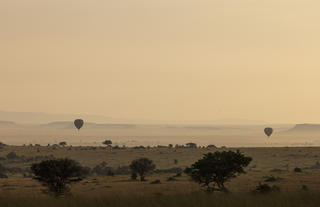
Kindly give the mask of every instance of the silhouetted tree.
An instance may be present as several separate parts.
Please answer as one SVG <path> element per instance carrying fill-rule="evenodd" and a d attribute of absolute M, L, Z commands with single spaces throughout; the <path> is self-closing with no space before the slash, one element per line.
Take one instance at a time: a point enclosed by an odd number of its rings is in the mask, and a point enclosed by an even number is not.
<path fill-rule="evenodd" d="M 131 180 L 137 180 L 137 173 L 133 172 L 131 174 Z"/>
<path fill-rule="evenodd" d="M 207 146 L 207 148 L 211 148 L 215 149 L 218 148 L 214 145 L 211 144 Z"/>
<path fill-rule="evenodd" d="M 1 163 L 0 166 L 0 178 L 8 178 L 7 174 L 6 176 L 7 168 L 5 168 Z"/>
<path fill-rule="evenodd" d="M 114 174 L 111 167 L 108 167 L 106 162 L 103 162 L 97 165 L 92 169 L 92 173 L 94 173 L 98 175 L 107 176 L 113 176 Z"/>
<path fill-rule="evenodd" d="M 56 196 L 64 195 L 65 193 L 69 192 L 70 189 L 68 185 L 74 182 L 78 182 L 87 175 L 86 170 L 77 162 L 67 158 L 62 159 L 50 160 L 43 161 L 40 163 L 33 164 L 31 167 L 31 171 L 35 175 L 32 177 L 40 182 L 45 186 L 48 187 L 49 191 Z"/>
<path fill-rule="evenodd" d="M 7 145 L 1 142 L 0 143 L 0 149 L 2 149 L 7 146 Z"/>
<path fill-rule="evenodd" d="M 109 146 L 112 145 L 112 141 L 110 140 L 105 140 L 102 144 Z"/>
<path fill-rule="evenodd" d="M 20 157 L 16 154 L 16 153 L 12 151 L 13 152 L 11 152 L 6 155 L 7 159 L 16 159 Z"/>
<path fill-rule="evenodd" d="M 141 158 L 139 159 L 133 160 L 130 166 L 130 168 L 132 171 L 132 173 L 135 173 L 139 175 L 140 176 L 140 180 L 143 181 L 145 180 L 145 175 L 154 170 L 155 169 L 155 165 L 152 160 L 151 160 L 147 158 Z"/>
<path fill-rule="evenodd" d="M 191 143 L 187 143 L 186 146 L 186 147 L 193 148 L 197 148 L 197 144 L 193 143 L 189 142 Z"/>
<path fill-rule="evenodd" d="M 302 171 L 302 169 L 297 167 L 295 169 L 294 167 L 294 172 L 299 173 L 303 172 Z"/>
<path fill-rule="evenodd" d="M 192 179 L 200 184 L 205 187 L 207 191 L 221 191 L 228 192 L 224 184 L 232 178 L 233 178 L 240 174 L 245 172 L 243 168 L 244 167 L 248 166 L 252 159 L 251 157 L 247 157 L 238 151 L 237 152 L 229 151 L 219 152 L 209 153 L 205 154 L 203 158 L 194 163 L 190 168 L 186 168 L 185 173 L 191 176 Z"/>
<path fill-rule="evenodd" d="M 259 183 L 258 187 L 257 185 L 256 188 L 251 192 L 256 193 L 265 194 L 273 192 L 279 192 L 280 190 L 281 189 L 277 186 L 276 185 L 270 186 L 267 184 L 263 184 Z"/>

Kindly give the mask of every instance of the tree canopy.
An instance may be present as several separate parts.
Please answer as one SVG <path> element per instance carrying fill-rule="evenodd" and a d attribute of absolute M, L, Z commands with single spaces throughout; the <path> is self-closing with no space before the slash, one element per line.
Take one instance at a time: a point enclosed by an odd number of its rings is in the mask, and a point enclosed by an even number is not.
<path fill-rule="evenodd" d="M 186 169 L 186 173 L 190 175 L 192 179 L 200 184 L 205 187 L 207 191 L 227 191 L 227 188 L 225 186 L 225 182 L 226 182 L 240 174 L 245 173 L 243 168 L 249 165 L 252 159 L 252 158 L 244 155 L 239 151 L 234 152 L 232 151 L 225 151 L 219 152 L 209 153 L 205 154 L 203 158 L 192 164 L 191 168 Z"/>
<path fill-rule="evenodd" d="M 145 175 L 150 172 L 154 170 L 155 169 L 155 165 L 152 160 L 151 160 L 147 158 L 142 158 L 134 160 L 133 160 L 130 166 L 130 168 L 132 171 L 132 173 L 135 173 L 139 175 L 140 176 L 140 180 L 143 181 L 145 180 Z"/>
<path fill-rule="evenodd" d="M 77 182 L 81 180 L 86 174 L 84 168 L 77 162 L 67 158 L 62 159 L 50 160 L 43 161 L 39 163 L 34 164 L 30 167 L 34 176 L 33 178 L 37 180 L 43 184 L 43 185 L 48 187 L 49 191 L 53 193 L 57 196 L 62 195 L 69 191 L 71 189 L 67 185 L 73 182 Z"/>

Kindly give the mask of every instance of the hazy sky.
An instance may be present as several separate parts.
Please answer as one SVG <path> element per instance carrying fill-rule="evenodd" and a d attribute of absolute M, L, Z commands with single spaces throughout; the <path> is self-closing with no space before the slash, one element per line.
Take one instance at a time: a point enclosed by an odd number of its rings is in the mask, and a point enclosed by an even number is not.
<path fill-rule="evenodd" d="M 159 120 L 212 120 L 224 118 L 237 118 L 263 120 L 273 122 L 320 122 L 320 2 L 315 0 L 142 0 L 0 0 L 0 110 L 49 112 L 54 113 L 76 113 L 97 114 L 122 118 L 135 118 Z"/>

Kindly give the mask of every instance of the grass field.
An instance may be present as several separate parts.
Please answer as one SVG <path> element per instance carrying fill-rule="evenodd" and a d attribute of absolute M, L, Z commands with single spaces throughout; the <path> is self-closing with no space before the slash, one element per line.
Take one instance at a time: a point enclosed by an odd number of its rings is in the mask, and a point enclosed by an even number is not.
<path fill-rule="evenodd" d="M 229 194 L 225 195 L 219 194 L 206 194 L 202 192 L 201 193 L 181 194 L 150 196 L 134 196 L 126 195 L 126 196 L 114 194 L 110 195 L 91 197 L 70 197 L 57 199 L 46 197 L 28 197 L 0 196 L 0 206 L 13 207 L 37 207 L 39 206 L 54 207 L 58 206 L 63 207 L 87 207 L 91 206 L 100 207 L 110 206 L 119 207 L 133 207 L 137 206 L 142 207 L 159 207 L 163 206 L 170 207 L 226 207 L 285 207 L 315 207 L 319 206 L 320 200 L 319 194 L 305 193 L 289 193 L 283 194 L 283 193 L 263 195 L 243 194 Z"/>
<path fill-rule="evenodd" d="M 241 152 L 252 157 L 253 161 L 246 169 L 247 173 L 236 178 L 227 184 L 230 194 L 217 193 L 213 195 L 202 192 L 201 188 L 198 184 L 191 181 L 187 175 L 183 174 L 174 181 L 166 181 L 175 173 L 154 173 L 146 177 L 147 182 L 130 181 L 130 175 L 100 176 L 92 175 L 80 182 L 72 185 L 72 196 L 56 200 L 43 193 L 43 187 L 36 181 L 31 178 L 23 177 L 21 173 L 9 173 L 7 178 L 0 179 L 0 206 L 133 206 L 320 206 L 320 179 L 320 171 L 317 164 L 320 158 L 320 148 L 315 147 L 305 148 L 238 148 Z M 87 147 L 59 147 L 55 149 L 51 147 L 36 147 L 8 146 L 1 149 L 0 154 L 0 163 L 7 168 L 27 168 L 36 161 L 27 161 L 29 157 L 41 156 L 68 157 L 76 160 L 85 166 L 92 167 L 104 161 L 111 167 L 127 166 L 134 158 L 145 157 L 153 160 L 158 169 L 179 168 L 183 169 L 202 157 L 203 153 L 230 149 L 182 148 L 177 149 L 161 148 L 139 149 L 115 149 L 99 147 L 95 148 Z M 281 190 L 279 193 L 266 195 L 255 195 L 250 192 L 261 182 L 279 186 Z M 7 159 L 6 155 L 11 152 L 15 152 L 20 159 Z M 293 172 L 295 167 L 302 168 L 302 173 Z M 264 181 L 271 176 L 277 178 L 271 182 Z M 159 179 L 161 184 L 150 184 L 150 182 Z M 307 186 L 308 191 L 301 191 L 303 185 Z M 177 164 L 173 163 L 175 159 L 179 160 Z"/>

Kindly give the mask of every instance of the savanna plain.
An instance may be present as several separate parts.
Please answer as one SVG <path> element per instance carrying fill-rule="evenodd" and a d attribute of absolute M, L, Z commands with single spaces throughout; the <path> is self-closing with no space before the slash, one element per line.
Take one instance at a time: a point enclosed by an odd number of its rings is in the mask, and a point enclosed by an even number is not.
<path fill-rule="evenodd" d="M 58 146 L 54 145 L 46 146 L 8 146 L 1 146 L 0 157 L 0 164 L 6 168 L 8 178 L 0 178 L 0 206 L 16 207 L 41 206 L 129 206 L 268 206 L 320 206 L 320 200 L 320 166 L 319 161 L 320 147 L 283 147 L 215 148 L 201 147 L 193 148 L 145 147 L 118 147 L 98 146 L 94 147 L 86 146 Z M 199 184 L 192 181 L 183 171 L 187 167 L 203 157 L 204 153 L 227 150 L 239 151 L 253 159 L 249 166 L 245 168 L 246 173 L 235 178 L 226 184 L 229 193 L 216 192 L 212 193 L 205 192 Z M 36 163 L 46 159 L 66 157 L 78 161 L 81 165 L 94 169 L 98 166 L 102 166 L 109 170 L 105 175 L 92 174 L 81 181 L 71 186 L 71 194 L 57 199 L 43 192 L 44 187 L 32 178 L 29 169 L 32 163 Z M 157 167 L 153 173 L 146 176 L 146 182 L 131 181 L 129 166 L 132 160 L 143 157 L 150 158 Z M 253 193 L 257 186 L 265 183 L 271 186 L 277 186 L 278 190 L 270 193 Z"/>

